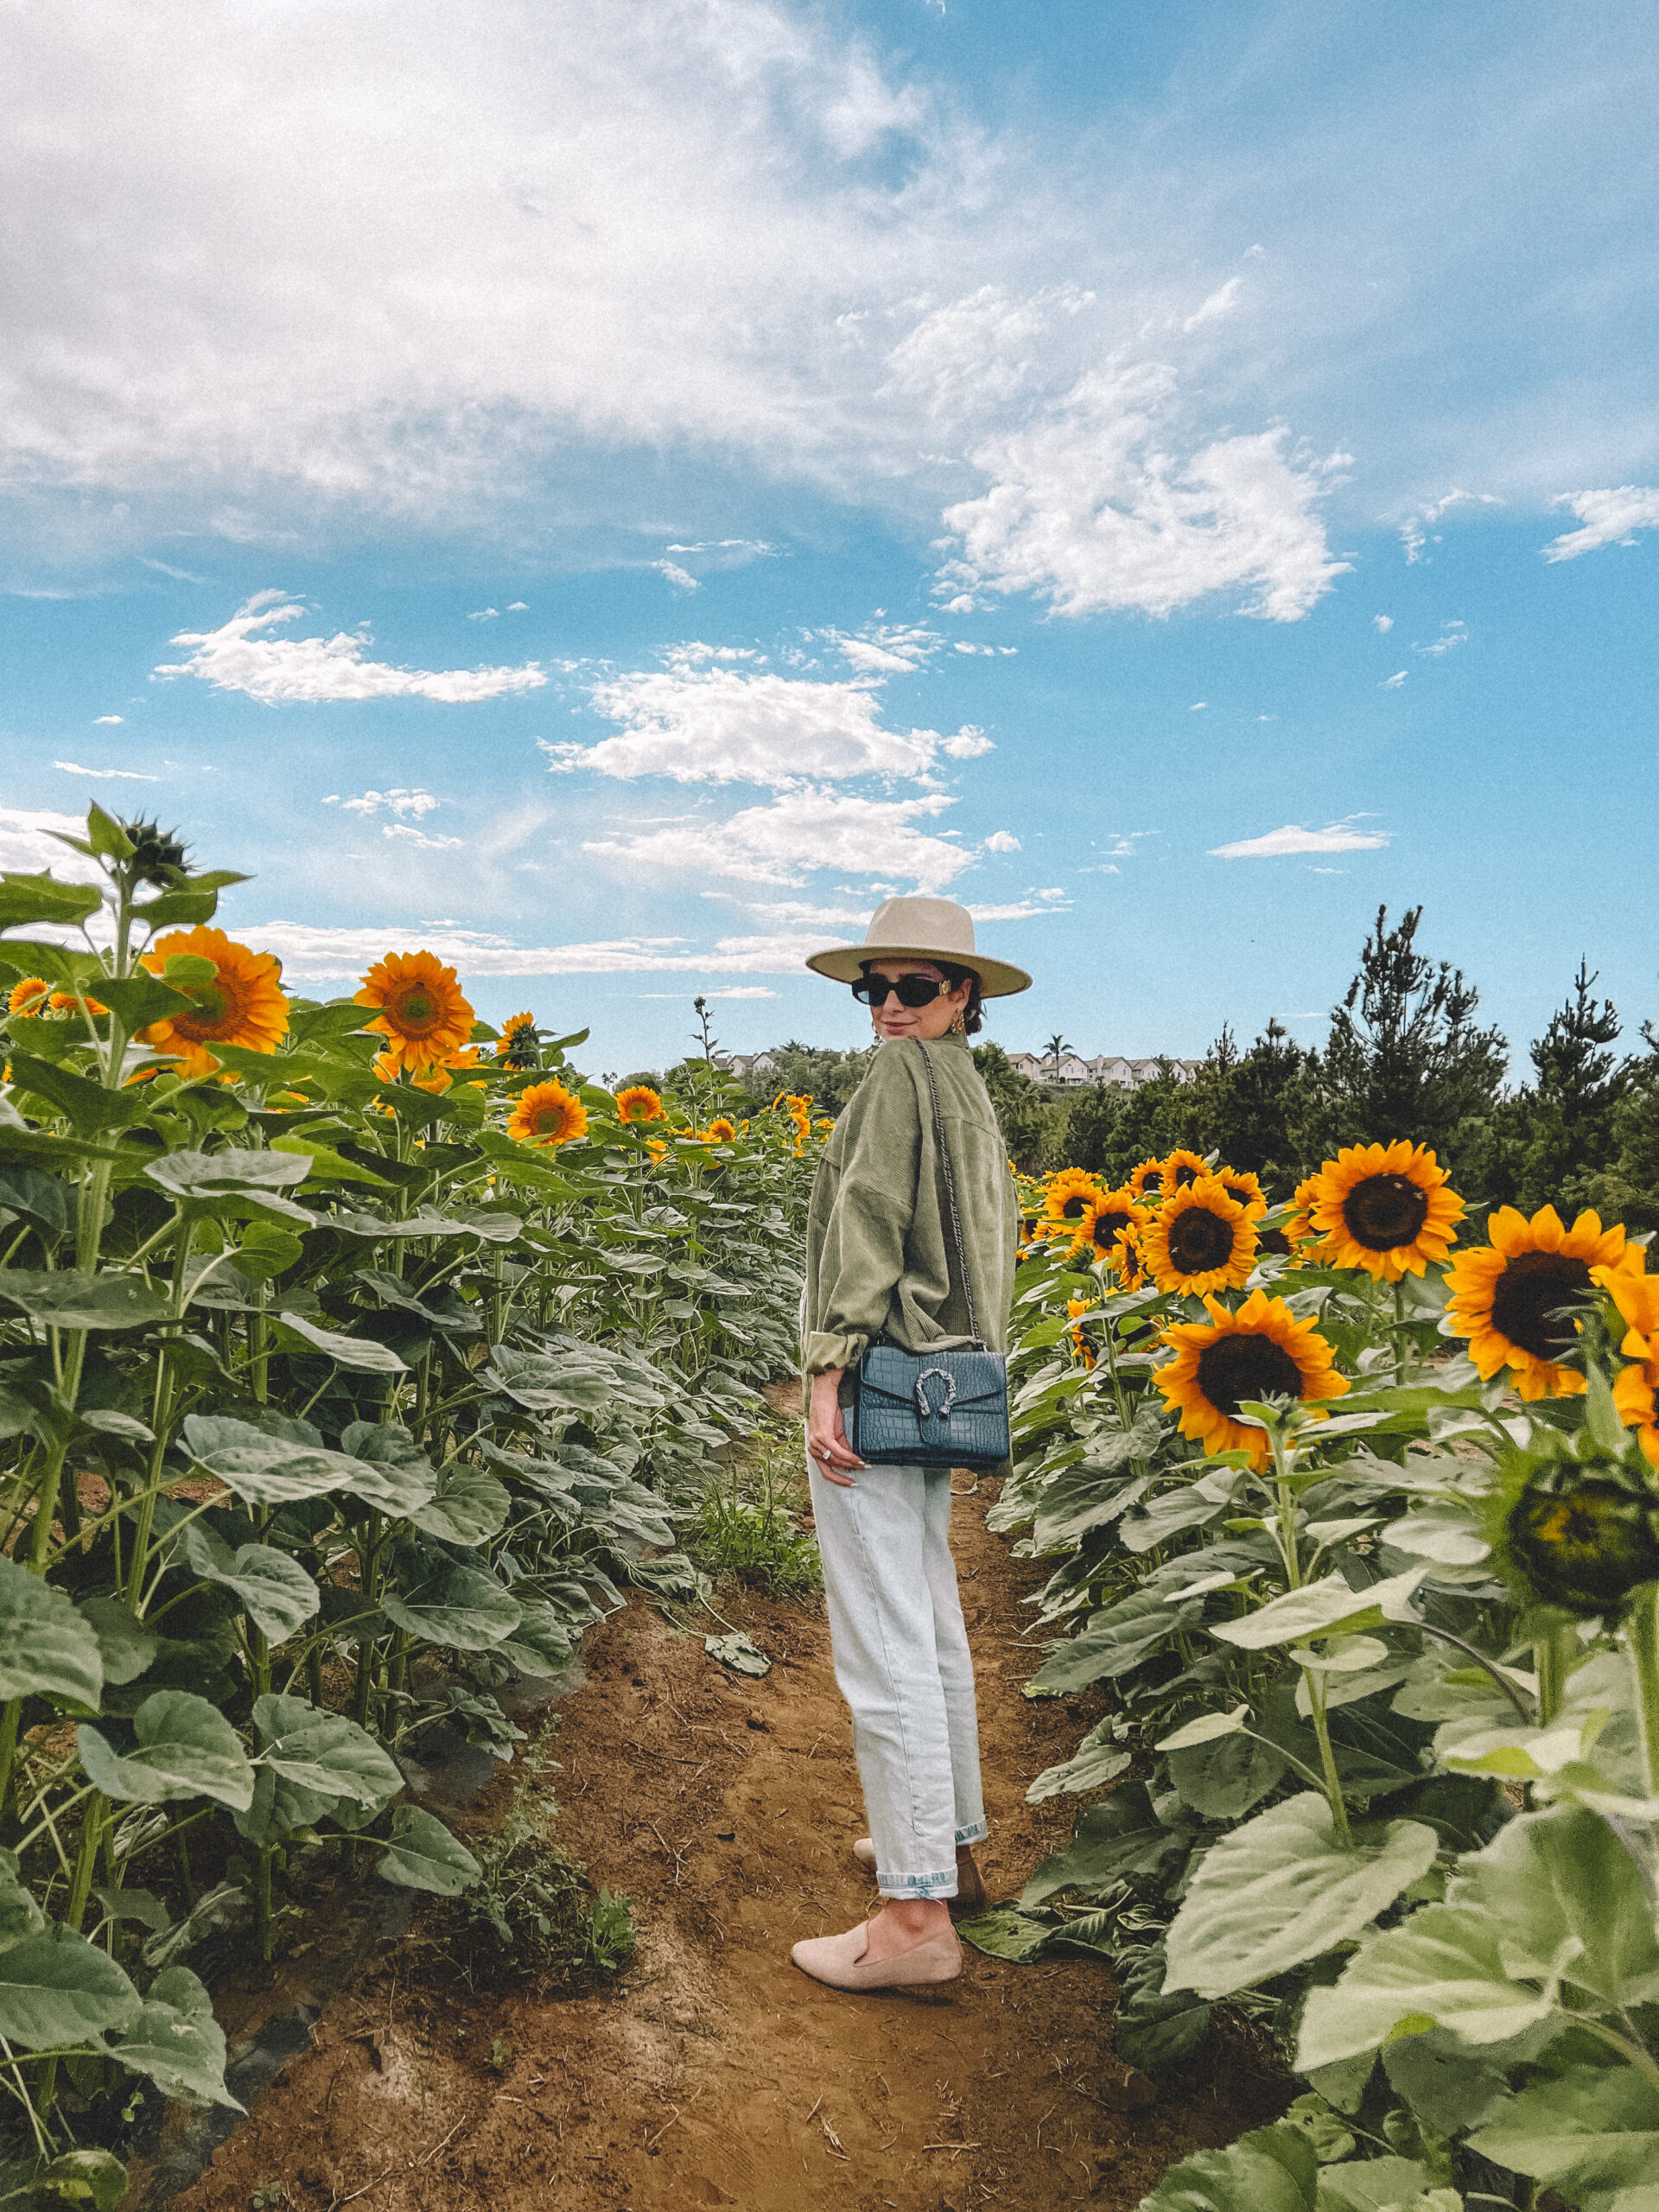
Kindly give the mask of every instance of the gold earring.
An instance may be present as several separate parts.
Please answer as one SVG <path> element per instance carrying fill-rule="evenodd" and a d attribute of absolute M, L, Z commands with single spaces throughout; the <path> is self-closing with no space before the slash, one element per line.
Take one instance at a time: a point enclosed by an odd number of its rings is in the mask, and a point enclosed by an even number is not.
<path fill-rule="evenodd" d="M 966 1034 L 966 1030 L 964 1014 L 963 1009 L 957 1008 L 947 1033 L 953 1034 Z"/>

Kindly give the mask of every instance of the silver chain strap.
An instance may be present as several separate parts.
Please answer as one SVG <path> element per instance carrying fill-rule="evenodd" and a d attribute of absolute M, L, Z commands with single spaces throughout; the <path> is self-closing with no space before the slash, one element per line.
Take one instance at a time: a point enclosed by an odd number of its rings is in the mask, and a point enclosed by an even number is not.
<path fill-rule="evenodd" d="M 936 1139 L 942 1163 L 951 1233 L 959 1267 L 973 1343 L 983 1346 L 984 1341 L 978 1326 L 972 1287 L 957 1207 L 951 1158 L 946 1135 L 934 1070 L 928 1047 L 917 1039 L 926 1068 L 931 1099 Z"/>

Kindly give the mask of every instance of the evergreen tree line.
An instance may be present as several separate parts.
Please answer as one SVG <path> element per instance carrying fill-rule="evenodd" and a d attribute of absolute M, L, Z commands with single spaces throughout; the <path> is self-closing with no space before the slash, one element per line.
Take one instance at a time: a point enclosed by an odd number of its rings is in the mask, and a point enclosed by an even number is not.
<path fill-rule="evenodd" d="M 1275 1020 L 1246 1048 L 1224 1027 L 1192 1082 L 1168 1069 L 1133 1091 L 1103 1085 L 1058 1094 L 1026 1078 L 995 1043 L 974 1048 L 1016 1163 L 1029 1173 L 1075 1164 L 1120 1182 L 1138 1161 L 1181 1145 L 1255 1172 L 1275 1200 L 1344 1145 L 1406 1137 L 1433 1147 L 1464 1197 L 1478 1207 L 1512 1203 L 1530 1212 L 1550 1202 L 1567 1217 L 1586 1206 L 1634 1230 L 1659 1229 L 1659 1031 L 1644 1023 L 1639 1050 L 1621 1051 L 1622 1026 L 1611 1001 L 1594 996 L 1597 978 L 1581 961 L 1565 1001 L 1529 1049 L 1528 1077 L 1511 1086 L 1506 1038 L 1478 1022 L 1478 993 L 1460 971 L 1418 950 L 1421 906 L 1392 925 L 1382 907 L 1322 1050 L 1300 1048 Z M 776 1051 L 770 1087 L 811 1092 L 821 1112 L 837 1113 L 863 1076 L 869 1052 L 835 1052 L 792 1042 Z"/>

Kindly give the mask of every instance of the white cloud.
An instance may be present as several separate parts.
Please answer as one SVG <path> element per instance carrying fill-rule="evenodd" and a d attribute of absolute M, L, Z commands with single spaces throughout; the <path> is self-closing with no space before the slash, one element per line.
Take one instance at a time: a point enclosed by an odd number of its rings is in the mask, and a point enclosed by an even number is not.
<path fill-rule="evenodd" d="M 527 602 L 518 601 L 510 602 L 506 611 L 510 613 L 514 612 L 528 611 Z"/>
<path fill-rule="evenodd" d="M 103 880 L 96 862 L 56 842 L 59 836 L 86 837 L 85 817 L 44 810 L 24 810 L 0 805 L 0 871 L 34 874 L 51 873 L 64 880 Z"/>
<path fill-rule="evenodd" d="M 764 1000 L 775 998 L 779 995 L 770 988 L 760 986 L 740 986 L 710 991 L 703 995 L 711 1001 L 719 1000 L 737 1001 Z"/>
<path fill-rule="evenodd" d="M 1553 504 L 1567 508 L 1585 526 L 1558 537 L 1542 549 L 1542 556 L 1551 563 L 1573 559 L 1609 545 L 1634 545 L 1637 531 L 1659 527 L 1659 488 L 1630 486 L 1560 496 Z"/>
<path fill-rule="evenodd" d="M 118 715 L 107 715 L 94 718 L 95 726 L 121 726 L 124 718 Z"/>
<path fill-rule="evenodd" d="M 1440 657 L 1467 643 L 1468 634 L 1465 623 L 1459 619 L 1443 623 L 1439 638 L 1426 645 L 1414 643 L 1411 649 L 1414 652 L 1425 657 Z"/>
<path fill-rule="evenodd" d="M 955 802 L 940 793 L 903 800 L 874 800 L 819 789 L 786 792 L 771 804 L 746 809 L 723 822 L 699 822 L 621 838 L 585 842 L 584 851 L 626 865 L 632 873 L 692 873 L 781 886 L 799 885 L 810 872 L 831 868 L 859 877 L 893 878 L 925 892 L 941 892 L 971 862 L 972 853 L 941 836 L 929 836 L 915 824 L 937 816 Z"/>
<path fill-rule="evenodd" d="M 1201 711 L 1207 710 L 1209 702 L 1205 701 L 1192 702 L 1188 711 Z"/>
<path fill-rule="evenodd" d="M 675 588 L 689 593 L 701 589 L 700 581 L 672 560 L 664 560 L 652 564 Z"/>
<path fill-rule="evenodd" d="M 382 825 L 383 838 L 410 841 L 416 849 L 430 850 L 459 849 L 464 841 L 455 836 L 430 835 L 402 823 Z"/>
<path fill-rule="evenodd" d="M 67 760 L 55 760 L 53 764 L 55 769 L 67 773 L 97 780 L 124 780 L 155 782 L 160 780 L 155 776 L 139 772 L 92 768 Z"/>
<path fill-rule="evenodd" d="M 323 804 L 341 804 L 344 810 L 371 817 L 385 810 L 398 817 L 409 816 L 418 819 L 438 808 L 440 802 L 435 796 L 423 788 L 394 787 L 385 792 L 370 790 L 353 798 L 342 799 L 339 794 L 327 795 Z"/>
<path fill-rule="evenodd" d="M 941 570 L 941 589 L 956 592 L 1039 593 L 1063 615 L 1135 609 L 1161 617 L 1217 591 L 1245 589 L 1238 613 L 1280 621 L 1300 620 L 1351 564 L 1332 559 L 1315 507 L 1345 455 L 1319 464 L 1287 456 L 1283 429 L 1215 439 L 1179 461 L 1167 448 L 1179 435 L 1173 372 L 1147 364 L 1085 375 L 1028 429 L 988 439 L 972 453 L 974 466 L 993 480 L 988 492 L 946 510 L 945 527 L 962 542 L 963 554 Z"/>
<path fill-rule="evenodd" d="M 1424 548 L 1430 541 L 1431 526 L 1453 508 L 1459 505 L 1500 506 L 1506 503 L 1498 496 L 1490 493 L 1471 493 L 1455 487 L 1438 500 L 1426 504 L 1419 512 L 1408 516 L 1399 531 L 1408 564 L 1415 564 L 1425 559 Z M 1437 535 L 1433 542 L 1440 542 Z"/>
<path fill-rule="evenodd" d="M 1309 830 L 1298 825 L 1288 825 L 1263 836 L 1211 849 L 1211 856 L 1230 859 L 1282 856 L 1311 853 L 1325 854 L 1378 849 L 1389 845 L 1390 833 L 1358 830 L 1347 823 L 1337 823 L 1320 830 Z"/>
<path fill-rule="evenodd" d="M 438 925 L 406 928 L 382 923 L 370 928 L 323 927 L 279 919 L 238 931 L 244 942 L 279 955 L 289 979 L 325 981 L 361 975 L 389 949 L 428 950 L 467 976 L 519 976 L 620 973 L 793 973 L 823 940 L 804 936 L 720 938 L 711 950 L 688 950 L 685 938 L 630 938 L 554 945 L 521 945 L 506 937 Z"/>
<path fill-rule="evenodd" d="M 590 694 L 594 709 L 624 733 L 590 746 L 538 741 L 555 773 L 584 768 L 622 780 L 664 775 L 681 783 L 754 783 L 782 788 L 804 781 L 874 775 L 910 779 L 928 775 L 941 752 L 954 759 L 974 758 L 993 748 L 982 733 L 969 726 L 948 738 L 931 729 L 892 730 L 881 724 L 882 700 L 869 681 L 823 682 L 733 668 L 725 662 L 739 650 L 696 646 L 677 651 L 661 671 L 634 672 L 596 684 Z"/>
<path fill-rule="evenodd" d="M 1377 688 L 1397 689 L 1404 685 L 1408 679 L 1408 671 L 1401 670 L 1380 683 Z"/>
<path fill-rule="evenodd" d="M 474 621 L 487 621 L 499 619 L 499 611 L 492 606 L 469 613 L 466 619 Z"/>
<path fill-rule="evenodd" d="M 988 836 L 984 841 L 985 849 L 990 852 L 1003 854 L 1020 850 L 1020 841 L 1007 830 L 999 830 Z"/>
<path fill-rule="evenodd" d="M 1380 635 L 1386 635 L 1394 627 L 1394 618 L 1386 614 L 1377 614 L 1372 618 L 1373 626 Z"/>
<path fill-rule="evenodd" d="M 921 626 L 884 626 L 851 635 L 830 628 L 817 633 L 832 644 L 859 675 L 882 678 L 888 675 L 911 673 L 925 664 L 944 642 L 939 633 Z"/>
<path fill-rule="evenodd" d="M 1223 319 L 1230 315 L 1237 305 L 1243 282 L 1242 277 L 1235 276 L 1210 295 L 1182 325 L 1184 332 L 1191 334 L 1207 323 Z"/>
<path fill-rule="evenodd" d="M 195 649 L 185 662 L 156 667 L 158 677 L 196 677 L 223 690 L 241 692 L 263 703 L 351 701 L 413 696 L 447 703 L 468 703 L 524 692 L 543 686 L 548 679 L 537 664 L 443 672 L 404 669 L 365 659 L 364 652 L 372 641 L 365 632 L 323 638 L 276 638 L 257 634 L 274 624 L 299 620 L 306 610 L 276 590 L 257 593 L 217 630 L 204 633 L 179 632 L 170 642 Z"/>

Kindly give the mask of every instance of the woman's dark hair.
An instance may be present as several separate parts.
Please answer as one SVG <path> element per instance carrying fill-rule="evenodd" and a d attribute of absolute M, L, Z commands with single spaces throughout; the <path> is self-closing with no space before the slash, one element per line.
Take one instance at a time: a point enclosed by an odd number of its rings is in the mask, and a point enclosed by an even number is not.
<path fill-rule="evenodd" d="M 954 991 L 965 982 L 971 985 L 963 1015 L 964 1031 L 970 1035 L 978 1034 L 983 1025 L 980 978 L 975 971 L 953 963 L 918 955 L 918 958 L 937 968 L 950 990 Z M 860 963 L 861 973 L 868 976 L 875 963 L 872 959 Z"/>

